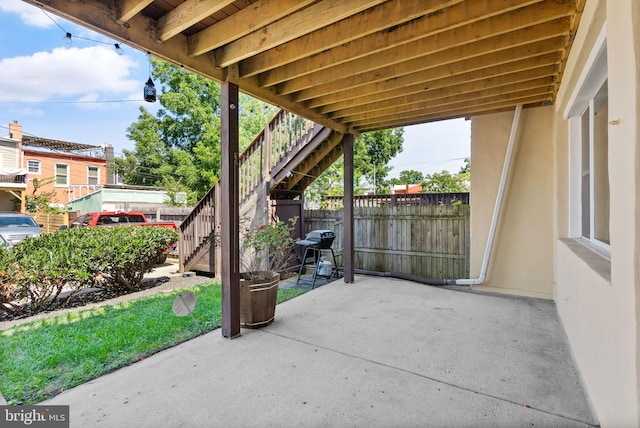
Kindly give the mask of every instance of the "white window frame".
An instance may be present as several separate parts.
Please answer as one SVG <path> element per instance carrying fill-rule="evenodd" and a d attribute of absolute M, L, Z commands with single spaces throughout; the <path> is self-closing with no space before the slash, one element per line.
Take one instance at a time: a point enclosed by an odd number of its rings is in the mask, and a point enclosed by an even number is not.
<path fill-rule="evenodd" d="M 69 164 L 63 163 L 55 163 L 54 167 L 55 187 L 69 187 L 70 168 Z M 66 183 L 64 184 L 58 183 L 58 167 L 63 165 L 66 169 Z"/>
<path fill-rule="evenodd" d="M 582 132 L 582 114 L 593 109 L 593 100 L 608 78 L 607 60 L 606 29 L 606 24 L 602 29 L 587 60 L 573 92 L 564 114 L 569 123 L 569 229 L 570 237 L 574 238 L 610 259 L 610 244 L 599 240 L 595 238 L 595 210 L 594 179 L 595 175 L 594 169 L 593 137 L 590 142 L 589 166 L 590 180 L 589 198 L 590 204 L 589 210 L 590 214 L 589 237 L 584 237 L 582 231 Z M 592 138 L 594 130 L 593 120 L 589 121 L 589 134 Z"/>
<path fill-rule="evenodd" d="M 27 170 L 29 174 L 33 174 L 40 175 L 41 173 L 41 162 L 40 160 L 30 159 L 28 160 L 27 161 Z M 30 162 L 37 163 L 37 171 L 32 171 L 30 167 Z"/>
<path fill-rule="evenodd" d="M 100 183 L 100 168 L 97 166 L 96 166 L 91 165 L 87 166 L 87 184 L 90 185 L 99 185 Z M 90 176 L 90 171 L 91 169 L 95 169 L 96 173 L 96 183 L 90 183 L 91 175 Z"/>

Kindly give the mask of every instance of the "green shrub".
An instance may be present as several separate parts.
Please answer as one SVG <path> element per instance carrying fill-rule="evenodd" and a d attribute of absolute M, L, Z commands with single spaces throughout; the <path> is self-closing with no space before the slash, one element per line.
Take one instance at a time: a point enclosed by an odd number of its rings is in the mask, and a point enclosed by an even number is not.
<path fill-rule="evenodd" d="M 19 291 L 14 278 L 15 265 L 13 253 L 4 247 L 0 247 L 0 310 L 4 310 L 13 315 L 19 313 L 21 308 L 17 305 L 14 302 L 23 296 L 19 296 Z"/>
<path fill-rule="evenodd" d="M 83 228 L 70 229 L 23 240 L 14 248 L 0 252 L 0 308 L 15 315 L 16 311 L 31 314 L 51 308 L 62 291 L 68 291 L 65 301 L 56 303 L 63 306 L 82 288 L 91 287 L 112 288 L 119 292 L 132 291 L 140 287 L 144 274 L 152 269 L 155 261 L 169 245 L 177 241 L 178 236 L 175 230 L 163 227 L 118 226 L 114 227 Z M 17 306 L 9 303 L 18 299 L 23 305 Z"/>

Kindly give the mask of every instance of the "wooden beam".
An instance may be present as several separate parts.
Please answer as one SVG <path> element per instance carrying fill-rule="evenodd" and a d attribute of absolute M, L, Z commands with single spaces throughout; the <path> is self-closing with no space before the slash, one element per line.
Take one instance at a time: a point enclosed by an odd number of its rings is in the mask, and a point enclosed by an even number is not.
<path fill-rule="evenodd" d="M 400 111 L 411 111 L 436 107 L 461 101 L 469 103 L 483 99 L 490 99 L 491 97 L 521 92 L 532 91 L 539 94 L 541 88 L 548 92 L 553 92 L 555 81 L 554 76 L 545 76 L 538 79 L 529 79 L 511 84 L 495 86 L 488 88 L 475 88 L 471 85 L 454 89 L 465 89 L 460 92 L 445 88 L 434 91 L 426 91 L 422 94 L 404 95 L 391 99 L 339 111 L 332 113 L 336 117 L 343 118 L 347 121 L 354 122 L 362 119 L 385 116 Z"/>
<path fill-rule="evenodd" d="M 548 32 L 536 38 L 532 38 L 530 29 L 523 29 L 472 43 L 463 50 L 454 49 L 449 52 L 444 51 L 440 57 L 433 57 L 436 53 L 426 54 L 404 62 L 390 64 L 379 62 L 379 68 L 356 75 L 348 75 L 340 79 L 323 84 L 318 81 L 311 87 L 304 80 L 312 75 L 286 83 L 290 89 L 284 89 L 282 85 L 277 86 L 278 90 L 283 93 L 301 86 L 308 88 L 299 91 L 292 95 L 293 99 L 298 102 L 326 96 L 336 92 L 342 91 L 346 88 L 351 91 L 358 87 L 373 83 L 396 79 L 423 70 L 430 70 L 436 67 L 439 74 L 429 71 L 429 79 L 443 78 L 454 74 L 453 68 L 460 73 L 470 71 L 461 67 L 471 64 L 464 61 L 473 61 L 475 69 L 480 69 L 492 65 L 491 56 L 479 60 L 474 58 L 484 55 L 494 55 L 496 63 L 508 62 L 507 54 L 500 52 L 508 49 L 521 50 L 528 56 L 527 47 L 539 41 L 548 40 L 554 44 L 559 40 L 559 36 L 567 36 L 564 18 L 540 25 Z M 321 80 L 330 80 L 330 76 L 316 76 Z M 519 53 L 511 51 L 517 58 L 521 58 Z M 457 56 L 465 53 L 463 57 Z"/>
<path fill-rule="evenodd" d="M 429 96 L 411 96 L 401 97 L 385 102 L 370 104 L 368 108 L 358 108 L 336 113 L 350 123 L 357 123 L 361 121 L 371 120 L 375 121 L 379 118 L 400 115 L 410 112 L 417 111 L 423 112 L 429 109 L 434 109 L 453 104 L 463 103 L 467 105 L 472 105 L 476 102 L 487 103 L 513 96 L 524 97 L 534 94 L 548 93 L 552 94 L 554 87 L 554 79 L 543 78 L 529 80 L 511 85 L 502 86 L 455 95 L 444 92 L 441 97 Z"/>
<path fill-rule="evenodd" d="M 323 126 L 318 133 L 314 133 L 312 140 L 299 150 L 297 151 L 292 150 L 289 154 L 284 157 L 285 162 L 279 162 L 280 166 L 277 170 L 269 168 L 267 170 L 272 170 L 271 179 L 271 186 L 270 191 L 274 187 L 273 183 L 281 183 L 291 171 L 286 167 L 290 165 L 298 165 L 319 149 L 326 140 L 330 138 L 332 130 Z M 316 141 L 321 141 L 320 144 L 314 144 Z M 271 153 L 268 149 L 265 153 Z M 270 159 L 270 155 L 265 158 Z M 299 171 L 298 166 L 295 171 Z"/>
<path fill-rule="evenodd" d="M 513 112 L 514 106 L 510 104 L 506 105 L 498 106 L 482 106 L 478 108 L 474 108 L 463 112 L 459 111 L 451 112 L 441 112 L 436 115 L 429 115 L 405 119 L 392 126 L 410 126 L 418 124 L 429 123 L 446 120 L 457 119 L 463 118 L 468 119 L 475 116 L 505 112 L 506 111 Z M 524 109 L 548 106 L 549 105 L 547 99 L 544 102 L 536 101 L 523 104 Z M 388 124 L 381 123 L 380 126 L 374 126 L 366 128 L 366 132 L 370 132 L 379 130 L 390 129 Z"/>
<path fill-rule="evenodd" d="M 11 194 L 16 199 L 20 201 L 20 213 L 25 213 L 25 191 L 23 190 L 3 189 L 4 190 Z"/>
<path fill-rule="evenodd" d="M 411 112 L 391 118 L 387 117 L 380 120 L 373 120 L 351 125 L 361 132 L 369 132 L 375 129 L 386 129 L 401 126 L 405 126 L 453 117 L 466 117 L 477 114 L 483 114 L 490 111 L 501 111 L 505 109 L 513 109 L 516 105 L 521 104 L 525 106 L 536 105 L 545 105 L 552 104 L 552 100 L 553 94 L 545 93 L 544 94 L 536 95 L 520 98 L 515 98 L 505 97 L 497 101 L 489 103 L 481 102 L 470 105 L 466 103 L 457 104 L 427 111 L 423 111 Z"/>
<path fill-rule="evenodd" d="M 377 103 L 413 95 L 424 94 L 424 98 L 441 98 L 447 95 L 451 96 L 469 93 L 484 89 L 495 88 L 505 85 L 523 82 L 528 80 L 545 78 L 551 83 L 557 79 L 558 73 L 558 66 L 554 64 L 528 70 L 512 73 L 500 74 L 498 69 L 491 69 L 494 73 L 488 70 L 484 70 L 453 76 L 449 79 L 442 79 L 427 83 L 423 82 L 409 87 L 405 87 L 403 91 L 397 91 L 391 90 L 377 93 L 370 96 L 366 95 L 364 97 L 351 99 L 336 104 L 328 105 L 322 110 L 329 114 L 348 109 L 361 108 L 366 109 Z M 483 73 L 488 77 L 482 78 Z"/>
<path fill-rule="evenodd" d="M 283 179 L 278 186 L 279 189 L 292 190 L 299 182 L 303 180 L 305 176 L 309 175 L 314 166 L 321 162 L 323 158 L 326 158 L 330 153 L 340 142 L 342 138 L 342 135 L 338 133 L 334 133 L 301 162 L 296 167 L 292 172 L 291 176 Z M 313 177 L 314 181 L 317 177 Z"/>
<path fill-rule="evenodd" d="M 318 177 L 332 165 L 339 158 L 343 156 L 342 145 L 342 140 L 329 152 L 327 156 L 323 158 L 309 171 L 308 175 L 304 176 L 302 180 L 300 180 L 292 190 L 300 192 L 303 192 L 317 179 L 313 177 Z"/>
<path fill-rule="evenodd" d="M 430 91 L 440 91 L 446 89 L 454 93 L 472 92 L 478 88 L 489 88 L 531 79 L 536 79 L 547 76 L 558 76 L 558 53 L 549 54 L 550 63 L 537 66 L 533 62 L 517 61 L 514 65 L 521 65 L 521 68 L 513 67 L 514 63 L 500 64 L 463 73 L 454 74 L 450 77 L 438 78 L 431 80 L 423 78 L 422 73 L 418 72 L 391 81 L 375 83 L 362 87 L 362 96 L 341 97 L 339 93 L 309 103 L 309 107 L 315 107 L 325 115 L 338 110 L 352 108 L 395 98 L 403 94 L 409 95 L 423 93 Z M 317 106 L 310 105 L 316 103 L 322 103 Z M 336 99 L 332 104 L 329 99 Z"/>
<path fill-rule="evenodd" d="M 240 65 L 240 76 L 252 76 L 321 52 L 348 42 L 357 38 L 390 28 L 422 16 L 433 13 L 438 10 L 463 1 L 463 0 L 424 0 L 420 1 L 387 2 L 365 11 L 290 41 L 286 45 L 271 49 L 242 61 Z"/>
<path fill-rule="evenodd" d="M 353 179 L 354 181 L 354 139 L 352 134 L 345 134 L 343 138 L 344 166 L 344 181 L 343 186 L 344 190 L 343 205 L 343 256 L 344 278 L 344 283 L 354 283 L 354 210 L 353 206 L 354 186 Z"/>
<path fill-rule="evenodd" d="M 153 2 L 153 0 L 117 0 L 117 7 L 118 15 L 116 21 L 119 24 L 123 24 L 131 19 L 136 15 L 141 12 L 144 8 Z"/>
<path fill-rule="evenodd" d="M 194 34 L 188 38 L 189 55 L 194 56 L 200 55 L 231 42 L 269 24 L 306 6 L 315 0 L 262 0 L 256 2 L 221 21 Z"/>
<path fill-rule="evenodd" d="M 209 54 L 194 58 L 189 57 L 186 53 L 187 38 L 182 35 L 178 35 L 163 43 L 158 43 L 153 30 L 153 23 L 147 18 L 139 14 L 132 17 L 125 25 L 121 25 L 112 19 L 108 19 L 112 14 L 112 10 L 108 3 L 98 0 L 85 0 L 81 3 L 67 0 L 24 0 L 30 3 L 43 8 L 80 25 L 117 40 L 121 40 L 128 45 L 144 52 L 149 52 L 158 57 L 178 65 L 183 65 L 188 69 L 219 82 L 224 81 L 225 71 L 214 67 L 213 56 Z"/>
<path fill-rule="evenodd" d="M 237 85 L 228 80 L 222 83 L 221 92 L 221 186 L 222 206 L 221 233 L 222 266 L 222 337 L 233 338 L 240 335 L 240 286 L 239 263 L 239 170 L 237 161 L 239 148 L 238 107 L 239 98 Z"/>
<path fill-rule="evenodd" d="M 157 24 L 157 36 L 159 41 L 165 41 L 173 37 L 181 32 L 233 3 L 236 0 L 186 0 L 165 15 L 159 18 Z"/>
<path fill-rule="evenodd" d="M 336 64 L 329 68 L 289 80 L 276 86 L 279 94 L 288 94 L 311 88 L 320 88 L 325 84 L 335 82 L 339 85 L 343 78 L 358 77 L 363 84 L 373 80 L 382 80 L 395 77 L 399 74 L 387 75 L 388 71 L 404 74 L 412 70 L 406 70 L 407 63 L 414 61 L 420 61 L 437 64 L 441 61 L 429 60 L 430 56 L 438 54 L 447 58 L 443 60 L 449 62 L 461 59 L 458 54 L 465 51 L 467 57 L 478 56 L 473 47 L 479 44 L 484 39 L 488 39 L 485 53 L 494 52 L 512 47 L 524 45 L 550 39 L 560 35 L 569 35 L 569 18 L 561 18 L 531 27 L 520 28 L 511 32 L 493 33 L 489 32 L 480 36 L 469 31 L 459 35 L 453 30 L 448 33 L 448 37 L 438 35 L 415 41 L 394 49 L 382 51 L 368 57 Z M 260 84 L 264 86 L 264 81 L 260 78 Z"/>
<path fill-rule="evenodd" d="M 263 86 L 269 86 L 310 75 L 315 81 L 322 70 L 327 70 L 326 76 L 336 75 L 334 80 L 354 72 L 355 69 L 364 71 L 368 69 L 379 68 L 381 64 L 391 64 L 400 60 L 405 61 L 415 57 L 507 33 L 511 33 L 519 29 L 528 28 L 530 40 L 541 36 L 532 27 L 549 21 L 566 18 L 564 32 L 568 33 L 570 29 L 570 19 L 566 17 L 571 13 L 570 0 L 563 0 L 566 5 L 562 7 L 546 3 L 526 7 L 494 17 L 499 8 L 485 10 L 486 6 L 485 2 L 468 2 L 451 8 L 456 14 L 446 12 L 440 15 L 431 16 L 402 25 L 393 31 L 384 31 L 361 38 L 318 54 L 265 73 L 260 76 L 260 81 Z M 475 7 L 472 13 L 466 12 Z"/>
<path fill-rule="evenodd" d="M 520 91 L 507 94 L 497 94 L 483 99 L 468 101 L 464 98 L 461 100 L 454 100 L 450 102 L 445 101 L 436 106 L 421 109 L 408 106 L 407 108 L 399 107 L 392 113 L 374 115 L 366 117 L 358 118 L 352 122 L 353 126 L 359 128 L 367 128 L 373 124 L 378 124 L 383 123 L 391 118 L 399 120 L 447 111 L 462 111 L 480 106 L 501 105 L 509 105 L 514 106 L 518 104 L 527 104 L 546 101 L 551 104 L 553 97 L 553 87 L 545 87 L 532 90 Z"/>
<path fill-rule="evenodd" d="M 218 66 L 224 67 L 270 49 L 313 31 L 328 25 L 379 4 L 385 0 L 324 0 L 257 30 L 214 51 Z"/>

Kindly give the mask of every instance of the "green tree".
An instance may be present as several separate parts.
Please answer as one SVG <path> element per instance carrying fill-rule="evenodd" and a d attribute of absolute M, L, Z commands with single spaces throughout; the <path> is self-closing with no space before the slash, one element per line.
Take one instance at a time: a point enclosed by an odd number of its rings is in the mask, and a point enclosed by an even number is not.
<path fill-rule="evenodd" d="M 32 178 L 33 188 L 31 195 L 26 195 L 25 200 L 25 210 L 28 212 L 34 212 L 55 213 L 64 211 L 59 208 L 55 208 L 50 206 L 52 200 L 56 197 L 56 193 L 55 188 L 49 191 L 45 191 L 44 188 L 50 184 L 55 183 L 56 179 L 55 177 L 41 178 Z M 20 210 L 20 201 L 16 199 L 16 210 Z"/>
<path fill-rule="evenodd" d="M 316 179 L 311 184 L 305 191 L 305 200 L 319 202 L 324 195 L 343 195 L 343 159 L 342 157 L 335 162 Z"/>
<path fill-rule="evenodd" d="M 452 174 L 448 171 L 442 171 L 438 173 L 427 175 L 423 184 L 423 192 L 444 193 L 468 192 L 470 187 L 470 162 L 469 158 L 465 158 L 465 163 L 457 174 Z"/>
<path fill-rule="evenodd" d="M 173 65 L 157 59 L 152 59 L 152 75 L 158 86 L 160 94 L 158 98 L 161 106 L 155 116 L 142 107 L 137 121 L 129 126 L 127 137 L 136 143 L 134 150 L 124 150 L 122 157 L 114 159 L 115 170 L 126 184 L 166 187 L 172 204 L 194 204 L 216 183 L 220 175 L 220 85 L 196 74 L 184 71 Z M 277 109 L 245 95 L 240 96 L 240 148 L 246 147 L 266 125 Z"/>
<path fill-rule="evenodd" d="M 394 178 L 390 180 L 390 183 L 394 185 L 405 184 L 416 184 L 424 182 L 424 175 L 422 172 L 414 170 L 404 170 L 400 172 L 400 173 L 398 178 Z"/>
<path fill-rule="evenodd" d="M 240 94 L 240 108 L 239 115 L 240 129 L 239 133 L 240 145 L 240 151 L 242 151 L 254 140 L 265 127 L 277 112 L 278 108 L 251 97 L 244 94 Z"/>
<path fill-rule="evenodd" d="M 389 184 L 385 179 L 391 169 L 387 164 L 396 154 L 402 151 L 403 137 L 404 128 L 397 128 L 381 131 L 377 131 L 365 134 L 354 142 L 354 185 L 356 194 L 363 192 L 363 187 L 373 187 L 374 183 L 377 191 L 381 192 L 388 191 Z M 343 172 L 344 160 L 341 156 L 335 163 L 318 177 L 305 191 L 305 198 L 309 201 L 319 201 L 323 195 L 342 195 L 344 178 Z"/>
<path fill-rule="evenodd" d="M 354 176 L 357 188 L 362 185 L 373 188 L 375 193 L 383 193 L 385 189 L 388 190 L 389 185 L 386 181 L 386 178 L 391 169 L 388 165 L 389 161 L 402 150 L 404 128 L 396 128 L 391 129 L 371 132 L 363 134 L 361 138 L 357 139 L 354 144 Z"/>
<path fill-rule="evenodd" d="M 464 158 L 464 164 L 460 169 L 459 174 L 469 173 L 469 175 L 471 171 L 470 158 L 468 157 L 466 158 Z"/>

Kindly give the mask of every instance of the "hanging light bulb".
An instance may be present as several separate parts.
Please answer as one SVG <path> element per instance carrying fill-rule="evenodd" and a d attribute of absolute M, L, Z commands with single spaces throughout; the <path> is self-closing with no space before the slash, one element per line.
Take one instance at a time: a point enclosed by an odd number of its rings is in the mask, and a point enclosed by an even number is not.
<path fill-rule="evenodd" d="M 115 50 L 118 55 L 122 55 L 123 54 L 123 50 L 117 42 L 114 46 Z"/>
<path fill-rule="evenodd" d="M 156 90 L 153 82 L 151 78 L 151 56 L 149 52 L 147 52 L 149 60 L 149 78 L 144 87 L 144 100 L 148 102 L 156 102 Z"/>
<path fill-rule="evenodd" d="M 68 46 L 71 45 L 72 45 L 72 34 L 68 32 L 67 31 L 65 35 L 63 38 L 64 44 Z"/>

